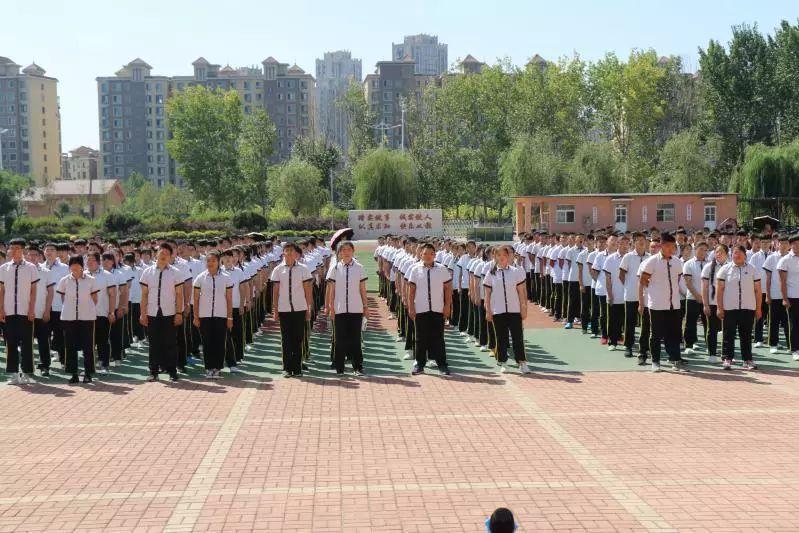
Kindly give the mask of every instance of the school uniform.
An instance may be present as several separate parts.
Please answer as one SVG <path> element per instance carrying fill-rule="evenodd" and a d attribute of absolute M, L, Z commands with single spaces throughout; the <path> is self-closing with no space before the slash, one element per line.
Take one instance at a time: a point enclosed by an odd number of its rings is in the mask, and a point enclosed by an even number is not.
<path fill-rule="evenodd" d="M 595 281 L 595 291 L 599 305 L 598 312 L 599 329 L 603 339 L 607 340 L 608 336 L 608 318 L 606 280 L 603 273 L 605 261 L 610 254 L 605 250 L 597 253 L 591 268 L 598 274 Z"/>
<path fill-rule="evenodd" d="M 345 361 L 348 357 L 352 362 L 353 370 L 357 372 L 363 372 L 362 332 L 364 303 L 361 297 L 360 284 L 367 279 L 364 267 L 354 259 L 348 263 L 338 262 L 330 268 L 326 276 L 326 282 L 333 284 L 333 304 L 334 315 L 333 326 L 335 342 L 334 353 L 334 364 L 336 371 L 340 374 L 344 372 Z"/>
<path fill-rule="evenodd" d="M 272 272 L 271 279 L 273 283 L 278 285 L 278 311 L 281 334 L 281 340 L 284 370 L 291 375 L 302 375 L 302 361 L 305 356 L 303 352 L 308 331 L 306 321 L 306 312 L 308 308 L 305 296 L 305 283 L 311 283 L 313 279 L 309 268 L 300 262 L 290 266 L 282 261 Z"/>
<path fill-rule="evenodd" d="M 778 269 L 779 261 L 788 254 L 782 255 L 778 252 L 770 253 L 763 265 L 764 275 L 770 279 L 770 283 L 766 283 L 766 279 L 761 278 L 761 284 L 765 286 L 770 284 L 769 291 L 770 303 L 768 303 L 768 343 L 771 348 L 776 348 L 779 343 L 779 331 L 782 327 L 786 341 L 786 344 L 789 343 L 790 335 L 788 312 L 783 304 L 783 296 L 780 275 Z"/>
<path fill-rule="evenodd" d="M 109 341 L 111 349 L 111 359 L 118 363 L 123 359 L 125 343 L 125 327 L 126 317 L 123 313 L 122 317 L 117 316 L 117 319 L 110 325 L 109 336 Z M 109 272 L 113 279 L 116 290 L 115 300 L 109 304 L 109 312 L 116 314 L 120 304 L 122 291 L 126 289 L 131 281 L 132 277 L 130 270 L 126 270 L 120 267 L 116 267 Z"/>
<path fill-rule="evenodd" d="M 582 248 L 575 259 L 577 266 L 578 276 L 577 291 L 578 291 L 580 315 L 581 327 L 583 333 L 587 333 L 589 325 L 591 321 L 591 297 L 592 299 L 590 268 L 587 263 L 588 256 L 591 252 L 586 248 Z M 580 293 L 580 281 L 582 282 L 583 289 Z M 582 273 L 582 278 L 579 277 L 580 270 Z"/>
<path fill-rule="evenodd" d="M 146 312 L 148 317 L 147 333 L 149 342 L 148 348 L 149 368 L 151 376 L 157 377 L 160 371 L 165 371 L 173 378 L 177 378 L 178 350 L 178 337 L 174 323 L 175 314 L 183 309 L 176 305 L 177 287 L 182 287 L 185 280 L 184 274 L 174 266 L 168 265 L 162 269 L 156 264 L 145 269 L 142 273 L 140 280 L 140 285 L 147 288 L 148 293 L 146 308 L 141 311 Z"/>
<path fill-rule="evenodd" d="M 228 274 L 220 268 L 215 275 L 211 275 L 209 271 L 205 270 L 199 274 L 193 283 L 194 294 L 199 296 L 199 309 L 193 309 L 200 321 L 199 332 L 206 371 L 213 370 L 221 370 L 224 365 L 228 334 L 227 323 L 228 314 L 227 303 L 227 293 L 233 289 L 233 282 Z"/>
<path fill-rule="evenodd" d="M 62 299 L 59 297 L 54 297 L 52 301 L 49 324 L 50 340 L 51 349 L 55 350 L 58 353 L 59 361 L 63 367 L 65 361 L 64 337 L 60 322 L 60 318 L 62 307 Z M 68 266 L 62 263 L 57 257 L 52 263 L 45 262 L 44 265 L 50 272 L 52 278 L 57 284 L 60 279 L 69 274 L 69 270 Z"/>
<path fill-rule="evenodd" d="M 649 353 L 651 341 L 651 318 L 648 306 L 648 289 L 645 285 L 642 290 L 643 306 L 643 311 L 640 315 L 641 326 L 641 330 L 639 338 L 639 355 L 638 357 L 639 365 L 645 365 Z M 642 273 L 642 268 L 645 262 L 642 262 L 635 273 L 639 286 Z M 638 313 L 638 308 L 635 312 Z"/>
<path fill-rule="evenodd" d="M 717 315 L 717 305 L 716 282 L 715 284 L 716 275 L 723 265 L 714 259 L 703 267 L 701 276 L 703 281 L 709 282 L 708 293 L 708 302 L 706 302 L 710 310 L 710 314 L 706 317 L 705 340 L 709 358 L 713 358 L 717 356 L 718 334 L 721 330 L 722 324 Z"/>
<path fill-rule="evenodd" d="M 607 295 L 608 323 L 608 345 L 612 347 L 617 346 L 622 337 L 623 328 L 625 323 L 625 295 L 624 286 L 619 277 L 619 271 L 623 257 L 618 251 L 607 257 L 604 262 L 602 272 L 599 274 L 605 278 L 606 293 L 609 286 L 612 297 Z M 610 283 L 606 282 L 608 277 L 610 278 Z"/>
<path fill-rule="evenodd" d="M 640 316 L 638 312 L 639 301 L 638 300 L 638 292 L 640 279 L 638 273 L 638 269 L 649 256 L 648 252 L 641 255 L 632 250 L 623 256 L 619 266 L 619 270 L 625 272 L 625 280 L 623 285 L 624 315 L 624 344 L 627 356 L 632 356 L 633 348 L 635 344 L 636 332 L 636 328 L 639 324 L 639 320 Z"/>
<path fill-rule="evenodd" d="M 135 265 L 130 269 L 131 281 L 129 294 L 128 331 L 128 339 L 135 339 L 140 342 L 145 338 L 145 333 L 143 327 L 140 323 L 141 309 L 141 288 L 140 281 L 141 275 L 145 267 L 139 265 Z"/>
<path fill-rule="evenodd" d="M 526 281 L 524 271 L 518 267 L 511 266 L 503 268 L 493 266 L 484 277 L 482 285 L 492 290 L 487 304 L 491 309 L 493 324 L 493 330 L 496 336 L 496 354 L 498 363 L 503 364 L 507 361 L 509 345 L 512 341 L 515 361 L 520 364 L 526 362 L 521 311 L 521 303 L 518 296 L 517 287 Z"/>
<path fill-rule="evenodd" d="M 96 371 L 94 340 L 94 335 L 96 316 L 96 308 L 92 295 L 98 295 L 100 290 L 97 286 L 95 279 L 84 271 L 81 276 L 77 278 L 70 274 L 61 278 L 56 285 L 56 291 L 61 302 L 61 327 L 63 331 L 65 355 L 64 369 L 67 374 L 74 376 L 78 376 L 78 350 L 83 353 L 85 375 L 91 377 Z"/>
<path fill-rule="evenodd" d="M 756 283 L 760 281 L 759 269 L 748 263 L 737 265 L 731 261 L 720 268 L 715 279 L 724 282 L 723 294 L 721 295 L 724 309 L 722 356 L 728 361 L 734 360 L 735 338 L 737 333 L 740 339 L 740 345 L 741 355 L 744 362 L 751 362 L 753 358 L 752 353 L 752 336 L 757 304 L 756 299 L 761 297 L 760 290 L 755 294 Z"/>
<path fill-rule="evenodd" d="M 553 288 L 551 302 L 551 313 L 558 322 L 562 318 L 563 300 L 562 269 L 559 260 L 560 254 L 563 248 L 558 245 L 549 250 L 549 260 L 551 267 L 551 276 Z"/>
<path fill-rule="evenodd" d="M 98 289 L 98 299 L 95 309 L 96 313 L 94 339 L 97 358 L 102 369 L 108 368 L 111 356 L 111 348 L 110 339 L 111 325 L 108 317 L 112 310 L 113 302 L 110 301 L 109 293 L 109 289 L 116 286 L 116 279 L 108 272 L 101 268 L 99 270 L 88 273 L 95 279 L 95 288 Z"/>
<path fill-rule="evenodd" d="M 584 273 L 590 280 L 590 292 L 591 296 L 590 313 L 591 331 L 592 337 L 597 337 L 600 333 L 600 303 L 599 296 L 596 291 L 596 281 L 592 276 L 593 266 L 596 262 L 596 258 L 602 251 L 594 249 L 587 256 L 584 265 Z"/>
<path fill-rule="evenodd" d="M 185 367 L 188 362 L 189 353 L 200 353 L 193 346 L 192 339 L 191 324 L 184 318 L 180 326 L 173 326 L 177 344 L 177 368 L 185 372 Z M 178 256 L 172 265 L 179 271 L 181 280 L 184 285 L 184 293 L 187 289 L 185 283 L 191 281 L 192 277 L 188 262 Z M 199 345 L 199 338 L 197 342 Z"/>
<path fill-rule="evenodd" d="M 40 362 L 38 368 L 43 371 L 49 371 L 51 363 L 50 342 L 50 334 L 49 319 L 46 323 L 43 318 L 47 302 L 47 295 L 49 290 L 54 288 L 58 281 L 54 276 L 58 274 L 49 270 L 42 264 L 36 265 L 36 267 L 39 272 L 40 281 L 36 285 L 36 289 L 37 293 L 36 297 L 34 327 L 33 329 L 38 349 Z"/>
<path fill-rule="evenodd" d="M 474 259 L 464 252 L 460 257 L 456 263 L 456 268 L 454 269 L 453 276 L 460 276 L 460 308 L 458 324 L 458 328 L 462 335 L 468 331 L 470 302 L 469 295 L 469 274 L 467 269 L 469 262 Z"/>
<path fill-rule="evenodd" d="M 412 268 L 409 274 L 408 282 L 415 286 L 415 299 L 408 305 L 413 305 L 416 313 L 415 320 L 416 341 L 414 350 L 415 362 L 415 372 L 423 371 L 428 359 L 434 359 L 442 372 L 447 372 L 447 366 L 444 337 L 444 291 L 448 289 L 447 285 L 452 281 L 447 269 L 440 265 L 434 264 L 429 267 L 419 262 Z"/>
<path fill-rule="evenodd" d="M 648 289 L 648 305 L 651 322 L 651 337 L 650 348 L 653 365 L 659 366 L 660 362 L 661 342 L 665 343 L 665 349 L 670 361 L 674 363 L 682 363 L 680 352 L 681 338 L 681 323 L 679 281 L 682 274 L 682 266 L 679 258 L 673 256 L 667 260 L 662 253 L 658 253 L 646 259 L 642 265 L 642 272 L 650 275 Z"/>
<path fill-rule="evenodd" d="M 241 311 L 241 292 L 240 287 L 241 283 L 245 282 L 243 271 L 235 267 L 223 270 L 230 278 L 233 284 L 232 289 L 233 327 L 229 335 L 229 342 L 226 351 L 226 360 L 228 367 L 235 366 L 244 358 L 244 342 L 243 319 Z"/>
<path fill-rule="evenodd" d="M 789 252 L 778 261 L 777 271 L 786 273 L 786 288 L 787 294 L 783 297 L 788 299 L 790 306 L 787 311 L 788 315 L 790 336 L 789 343 L 789 347 L 795 357 L 799 352 L 799 256 L 796 256 L 793 252 Z"/>
<path fill-rule="evenodd" d="M 4 331 L 6 346 L 6 372 L 10 374 L 17 374 L 21 371 L 26 374 L 34 374 L 34 359 L 32 347 L 33 329 L 33 322 L 28 319 L 28 312 L 31 301 L 31 288 L 40 281 L 40 273 L 35 265 L 25 260 L 19 262 L 9 261 L 0 266 L 0 283 L 4 288 L 4 299 L 3 304 L 6 317 Z"/>
<path fill-rule="evenodd" d="M 407 351 L 412 351 L 415 343 L 415 325 L 409 316 L 405 305 L 399 298 L 398 305 L 398 322 L 402 324 L 403 328 L 401 332 L 401 339 L 404 335 L 405 341 L 404 349 Z M 420 262 L 416 258 L 407 254 L 405 258 L 400 260 L 398 272 L 402 275 L 404 281 L 403 290 L 408 292 L 407 282 L 411 269 Z"/>
<path fill-rule="evenodd" d="M 455 328 L 459 327 L 461 305 L 460 298 L 461 282 L 461 278 L 458 272 L 458 268 L 457 263 L 460 258 L 453 255 L 452 254 L 444 264 L 447 268 L 452 278 L 452 314 L 450 318 L 450 324 Z"/>
<path fill-rule="evenodd" d="M 693 348 L 697 340 L 697 320 L 701 320 L 703 327 L 703 331 L 706 326 L 706 317 L 703 311 L 703 302 L 696 299 L 691 291 L 687 289 L 686 300 L 686 305 L 684 317 L 683 337 L 686 348 Z M 683 264 L 683 278 L 685 281 L 686 289 L 693 288 L 700 296 L 702 293 L 702 272 L 708 260 L 700 260 L 696 257 L 691 258 Z"/>
<path fill-rule="evenodd" d="M 765 275 L 763 267 L 770 253 L 762 249 L 757 252 L 753 253 L 747 258 L 747 262 L 753 266 L 757 271 L 761 279 L 761 292 L 758 296 L 761 300 L 761 317 L 756 320 L 754 327 L 754 343 L 762 343 L 764 339 L 764 331 L 769 315 L 769 308 L 766 296 Z"/>
<path fill-rule="evenodd" d="M 566 289 L 566 305 L 567 311 L 566 318 L 568 324 L 573 324 L 576 318 L 581 316 L 581 298 L 579 285 L 579 274 L 578 259 L 585 249 L 582 247 L 573 246 L 568 249 L 566 256 L 566 261 L 568 265 L 568 275 L 564 282 Z"/>

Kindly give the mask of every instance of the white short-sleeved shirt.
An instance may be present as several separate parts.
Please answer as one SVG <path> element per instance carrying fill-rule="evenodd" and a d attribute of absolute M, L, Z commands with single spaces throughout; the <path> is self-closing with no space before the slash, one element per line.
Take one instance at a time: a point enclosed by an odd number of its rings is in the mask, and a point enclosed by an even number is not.
<path fill-rule="evenodd" d="M 797 256 L 792 252 L 790 252 L 781 258 L 778 263 L 777 270 L 786 272 L 786 280 L 787 298 L 799 298 L 799 256 Z"/>
<path fill-rule="evenodd" d="M 240 268 L 234 267 L 230 269 L 224 269 L 224 271 L 230 278 L 233 284 L 232 291 L 232 303 L 233 309 L 239 309 L 241 306 L 241 300 L 240 287 L 241 283 L 245 281 L 243 272 Z"/>
<path fill-rule="evenodd" d="M 765 279 L 765 275 L 763 269 L 763 267 L 769 255 L 773 255 L 774 254 L 769 254 L 765 251 L 761 249 L 757 252 L 752 254 L 748 257 L 748 262 L 757 269 L 758 272 L 762 281 L 766 280 Z M 766 294 L 766 287 L 764 281 L 761 284 L 761 290 L 762 294 Z"/>
<path fill-rule="evenodd" d="M 491 267 L 485 275 L 482 284 L 485 287 L 491 288 L 491 311 L 494 315 L 508 313 L 519 313 L 521 310 L 521 304 L 516 287 L 520 284 L 525 283 L 526 279 L 525 272 L 519 267 L 510 266 L 504 269 Z"/>
<path fill-rule="evenodd" d="M 96 317 L 106 317 L 109 315 L 112 303 L 110 301 L 108 290 L 111 287 L 116 288 L 117 285 L 115 276 L 102 268 L 97 271 L 88 273 L 95 279 L 95 288 L 99 290 L 97 300 L 96 308 Z"/>
<path fill-rule="evenodd" d="M 31 286 L 39 282 L 39 271 L 35 265 L 23 259 L 20 263 L 16 263 L 9 261 L 0 266 L 0 283 L 3 284 L 5 291 L 3 304 L 6 315 L 27 315 L 30 302 L 30 298 Z"/>
<path fill-rule="evenodd" d="M 717 303 L 716 287 L 715 276 L 724 264 L 721 264 L 714 260 L 707 263 L 702 270 L 702 280 L 707 280 L 710 284 L 708 288 L 708 296 L 709 300 L 708 305 L 716 305 Z"/>
<path fill-rule="evenodd" d="M 141 266 L 136 265 L 130 268 L 130 273 L 132 276 L 130 283 L 131 283 L 130 287 L 129 300 L 132 303 L 137 303 L 137 304 L 141 302 L 141 291 L 140 280 L 143 269 Z"/>
<path fill-rule="evenodd" d="M 701 261 L 695 256 L 684 263 L 683 268 L 683 274 L 686 284 L 686 289 L 690 285 L 698 294 L 702 294 L 701 288 L 702 272 L 704 268 L 708 263 L 707 259 Z M 696 300 L 689 289 L 685 297 L 689 300 Z"/>
<path fill-rule="evenodd" d="M 761 279 L 761 285 L 766 285 L 766 280 L 765 275 L 770 275 L 770 298 L 777 300 L 783 300 L 780 273 L 779 275 L 778 267 L 779 261 L 789 254 L 782 255 L 778 252 L 774 252 L 769 255 L 763 265 L 764 275 Z"/>
<path fill-rule="evenodd" d="M 118 308 L 120 299 L 121 298 L 120 289 L 121 289 L 131 283 L 133 278 L 133 273 L 131 269 L 125 266 L 126 267 L 119 267 L 112 270 L 111 273 L 115 279 L 117 288 L 116 295 L 116 300 L 113 306 L 114 309 Z"/>
<path fill-rule="evenodd" d="M 187 261 L 179 257 L 177 257 L 173 263 L 172 267 L 173 265 L 180 272 L 184 282 L 193 279 L 192 276 L 189 264 Z"/>
<path fill-rule="evenodd" d="M 472 257 L 465 253 L 458 259 L 456 264 L 458 269 L 455 269 L 455 274 L 461 276 L 460 283 L 460 288 L 468 290 L 469 288 L 469 280 L 468 265 L 473 259 Z"/>
<path fill-rule="evenodd" d="M 599 274 L 595 281 L 595 291 L 598 296 L 606 296 L 607 294 L 605 287 L 605 278 L 602 274 L 604 267 L 604 263 L 609 255 L 607 251 L 604 250 L 596 254 L 591 268 Z"/>
<path fill-rule="evenodd" d="M 72 321 L 76 320 L 89 321 L 94 321 L 97 315 L 96 308 L 91 296 L 99 291 L 95 284 L 95 279 L 84 271 L 81 277 L 76 278 L 70 274 L 65 276 L 60 279 L 56 286 L 56 291 L 58 295 L 58 299 L 62 301 L 62 307 L 60 319 L 63 321 Z"/>
<path fill-rule="evenodd" d="M 587 274 L 587 277 L 590 278 L 590 287 L 595 290 L 596 283 L 591 274 L 596 258 L 600 251 L 596 250 L 589 252 L 585 260 L 584 267 L 584 275 Z"/>
<path fill-rule="evenodd" d="M 572 246 L 568 250 L 566 257 L 568 262 L 569 270 L 569 274 L 565 281 L 575 282 L 579 282 L 579 277 L 578 258 L 585 248 L 583 247 Z"/>
<path fill-rule="evenodd" d="M 409 273 L 408 281 L 416 286 L 414 306 L 417 313 L 433 312 L 442 314 L 444 305 L 444 285 L 452 281 L 449 271 L 441 265 L 434 264 L 432 267 L 427 267 L 422 263 L 418 263 L 413 267 Z"/>
<path fill-rule="evenodd" d="M 186 281 L 185 274 L 173 265 L 169 265 L 163 269 L 158 268 L 157 263 L 145 269 L 142 273 L 140 280 L 140 285 L 148 287 L 148 294 L 147 309 L 141 311 L 152 317 L 158 316 L 158 310 L 160 309 L 163 316 L 172 316 L 176 314 L 176 287 L 181 286 Z"/>
<path fill-rule="evenodd" d="M 623 256 L 617 251 L 607 257 L 603 264 L 603 270 L 600 275 L 604 276 L 606 274 L 610 275 L 612 286 L 613 300 L 608 302 L 611 304 L 623 304 L 625 301 L 625 288 L 620 279 L 619 272 Z"/>
<path fill-rule="evenodd" d="M 211 275 L 208 270 L 202 271 L 193 282 L 194 291 L 199 290 L 199 303 L 198 318 L 227 318 L 227 310 L 226 295 L 228 291 L 233 289 L 233 282 L 230 276 L 224 270 L 219 269 L 215 275 Z"/>
<path fill-rule="evenodd" d="M 582 265 L 582 279 L 581 279 L 583 287 L 590 287 L 592 280 L 590 273 L 590 268 L 587 264 L 587 260 L 590 253 L 587 248 L 583 248 L 577 256 L 575 268 L 576 267 L 579 274 L 579 265 Z"/>
<path fill-rule="evenodd" d="M 548 257 L 550 261 L 551 267 L 551 273 L 554 283 L 561 283 L 563 278 L 562 277 L 562 269 L 558 260 L 559 259 L 562 248 L 559 244 L 550 249 Z"/>
<path fill-rule="evenodd" d="M 278 305 L 278 312 L 293 312 L 306 311 L 308 308 L 305 296 L 305 291 L 304 284 L 313 280 L 311 272 L 307 266 L 298 262 L 290 267 L 284 262 L 276 266 L 271 275 L 271 282 L 279 284 L 278 292 L 279 296 Z"/>
<path fill-rule="evenodd" d="M 638 302 L 638 291 L 640 279 L 638 275 L 638 269 L 649 256 L 646 252 L 641 256 L 634 251 L 630 251 L 622 257 L 619 269 L 625 272 L 624 293 L 624 302 Z"/>
<path fill-rule="evenodd" d="M 35 265 L 39 271 L 40 280 L 37 284 L 37 294 L 35 306 L 35 319 L 42 319 L 45 309 L 48 288 L 54 287 L 60 279 L 56 279 L 55 276 L 59 273 L 49 270 L 43 265 Z"/>
<path fill-rule="evenodd" d="M 339 262 L 333 267 L 329 271 L 326 277 L 328 282 L 334 283 L 334 302 L 333 306 L 336 314 L 355 313 L 362 313 L 364 305 L 361 297 L 360 288 L 361 281 L 365 281 L 367 278 L 365 271 L 361 264 L 354 260 L 347 264 Z"/>
<path fill-rule="evenodd" d="M 647 307 L 651 310 L 661 310 L 680 309 L 680 298 L 679 283 L 682 273 L 682 267 L 681 260 L 674 256 L 667 260 L 663 256 L 661 252 L 648 258 L 642 265 L 642 272 L 650 275 L 647 296 L 648 300 Z"/>
<path fill-rule="evenodd" d="M 60 279 L 70 274 L 69 267 L 63 263 L 57 258 L 51 265 L 43 264 L 50 272 L 51 278 L 55 280 L 56 285 Z M 51 310 L 59 313 L 62 309 L 62 299 L 54 297 L 52 303 Z"/>
<path fill-rule="evenodd" d="M 716 280 L 725 281 L 723 300 L 725 310 L 737 310 L 741 309 L 752 310 L 756 309 L 755 283 L 760 281 L 760 273 L 758 268 L 748 263 L 738 266 L 731 262 L 727 262 L 716 274 Z M 756 298 L 761 298 L 759 291 Z"/>
<path fill-rule="evenodd" d="M 476 274 L 478 278 L 478 286 L 480 294 L 480 299 L 483 300 L 485 299 L 485 288 L 483 284 L 484 279 L 486 274 L 494 267 L 495 263 L 492 259 L 491 261 L 482 261 L 477 270 Z M 525 275 L 525 281 L 526 279 L 526 273 Z"/>

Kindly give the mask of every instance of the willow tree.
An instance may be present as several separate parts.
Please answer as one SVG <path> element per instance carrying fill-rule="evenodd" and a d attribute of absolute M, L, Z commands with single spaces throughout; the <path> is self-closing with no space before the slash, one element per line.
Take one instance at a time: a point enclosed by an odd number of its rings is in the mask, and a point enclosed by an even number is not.
<path fill-rule="evenodd" d="M 760 144 L 750 146 L 746 149 L 744 161 L 742 165 L 731 182 L 730 188 L 732 192 L 738 192 L 742 198 L 799 197 L 799 140 L 788 145 L 777 147 L 770 147 Z M 742 201 L 739 210 L 742 218 L 749 218 L 752 214 L 750 204 Z M 784 204 L 791 207 L 795 217 L 798 206 L 794 201 L 788 201 Z"/>
<path fill-rule="evenodd" d="M 354 203 L 358 209 L 401 209 L 417 206 L 417 187 L 413 162 L 408 154 L 384 148 L 378 148 L 363 156 L 354 166 L 352 172 L 355 185 Z"/>

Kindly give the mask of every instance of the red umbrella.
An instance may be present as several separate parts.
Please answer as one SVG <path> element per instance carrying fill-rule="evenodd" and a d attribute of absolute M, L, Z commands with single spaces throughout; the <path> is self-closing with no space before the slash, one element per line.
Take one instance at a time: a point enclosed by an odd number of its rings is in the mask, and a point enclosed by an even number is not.
<path fill-rule="evenodd" d="M 355 231 L 351 228 L 344 228 L 337 231 L 332 237 L 330 241 L 330 246 L 331 250 L 335 250 L 338 243 L 342 240 L 347 240 L 352 239 Z"/>

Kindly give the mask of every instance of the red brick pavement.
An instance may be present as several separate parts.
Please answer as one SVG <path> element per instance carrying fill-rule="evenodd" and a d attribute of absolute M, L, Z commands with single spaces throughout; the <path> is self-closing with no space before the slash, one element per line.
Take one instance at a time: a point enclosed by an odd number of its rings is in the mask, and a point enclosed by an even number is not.
<path fill-rule="evenodd" d="M 498 505 L 512 507 L 525 531 L 682 531 L 799 530 L 799 456 L 794 447 L 799 438 L 799 374 L 792 372 L 756 375 L 615 373 L 487 375 L 327 379 L 280 380 L 246 384 L 226 381 L 220 386 L 186 382 L 175 388 L 164 384 L 105 384 L 90 388 L 61 386 L 0 387 L 0 465 L 0 531 L 209 531 L 482 531 L 484 518 Z"/>

